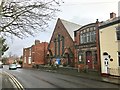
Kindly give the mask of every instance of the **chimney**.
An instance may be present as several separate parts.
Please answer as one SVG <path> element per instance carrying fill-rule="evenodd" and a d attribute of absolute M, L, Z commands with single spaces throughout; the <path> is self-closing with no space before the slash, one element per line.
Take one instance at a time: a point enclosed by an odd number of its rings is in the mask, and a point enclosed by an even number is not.
<path fill-rule="evenodd" d="M 110 12 L 110 19 L 112 19 L 116 18 L 116 13 L 112 12 L 111 14 Z"/>
<path fill-rule="evenodd" d="M 39 44 L 41 42 L 39 40 L 35 40 L 35 45 Z"/>

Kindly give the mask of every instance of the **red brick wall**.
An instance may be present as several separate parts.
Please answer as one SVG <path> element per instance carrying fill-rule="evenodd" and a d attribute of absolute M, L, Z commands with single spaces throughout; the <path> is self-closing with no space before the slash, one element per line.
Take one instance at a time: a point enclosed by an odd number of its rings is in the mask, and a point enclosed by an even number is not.
<path fill-rule="evenodd" d="M 71 49 L 73 53 L 74 51 L 74 49 L 73 44 L 74 46 L 73 40 L 69 34 L 68 33 L 64 26 L 59 19 L 55 27 L 55 29 L 51 38 L 50 45 L 50 49 L 52 50 L 53 56 L 55 52 L 54 47 L 54 40 L 57 36 L 59 34 L 63 36 L 64 36 L 64 47 L 68 48 L 69 46 Z M 60 48 L 60 56 L 62 54 L 62 50 Z M 62 48 L 62 46 L 59 47 Z"/>
<path fill-rule="evenodd" d="M 34 42 L 37 44 L 30 46 L 32 47 L 29 48 L 24 48 L 23 51 L 23 67 L 32 67 L 33 64 L 44 64 L 46 63 L 46 57 L 45 59 L 46 56 L 48 44 L 47 42 L 38 43 Z M 31 57 L 31 64 L 28 64 L 28 58 Z M 24 59 L 26 56 L 26 63 L 24 63 Z M 30 48 L 31 48 L 31 56 L 30 53 Z M 25 52 L 25 50 L 26 50 L 26 51 Z M 33 63 L 33 62 L 34 62 L 35 63 Z"/>
<path fill-rule="evenodd" d="M 50 45 L 49 48 L 52 52 L 53 56 L 55 55 L 55 49 L 54 43 L 54 39 L 57 38 L 58 34 L 61 34 L 59 35 L 64 37 L 64 51 L 67 47 L 68 49 L 69 47 L 74 55 L 74 51 L 75 47 L 74 49 L 74 43 L 72 37 L 71 37 L 66 29 L 62 23 L 60 19 L 59 18 L 56 24 L 55 28 L 50 41 Z M 60 43 L 60 54 L 61 56 L 63 52 L 62 51 L 62 40 Z M 73 60 L 71 59 L 73 61 L 72 64 L 74 62 L 74 58 Z M 57 51 L 56 51 L 57 54 L 59 52 Z M 73 33 L 74 35 L 74 32 Z M 58 47 L 57 46 L 57 48 L 58 48 Z"/>
<path fill-rule="evenodd" d="M 9 58 L 7 62 L 7 64 L 11 64 L 14 63 L 14 59 L 13 58 Z"/>
<path fill-rule="evenodd" d="M 75 44 L 78 45 L 80 44 L 80 31 L 76 31 L 76 36 L 74 36 Z"/>
<path fill-rule="evenodd" d="M 94 64 L 94 69 L 98 70 L 99 72 L 100 70 L 100 57 L 99 44 L 99 34 L 97 29 L 96 30 L 96 41 L 97 42 L 93 43 L 97 45 L 95 47 L 94 45 L 94 51 L 97 51 L 97 64 Z M 80 53 L 80 49 L 84 50 L 85 52 L 89 50 L 93 50 L 93 49 L 90 49 L 93 47 L 87 47 L 85 46 L 89 46 L 89 43 L 84 45 L 85 47 L 84 48 L 80 48 L 78 47 L 75 51 L 75 61 L 78 62 L 78 50 Z M 74 31 L 76 32 L 76 36 L 74 36 L 75 40 L 75 45 L 79 45 L 80 46 L 81 45 L 80 40 L 80 30 L 76 30 L 78 31 Z M 92 24 L 96 26 L 96 28 L 98 27 L 99 23 L 98 24 L 96 23 L 94 24 Z M 82 69 L 84 66 L 83 64 L 80 64 L 81 66 Z M 92 58 L 96 57 L 94 56 L 92 56 Z M 77 65 L 76 63 L 76 67 L 79 67 Z M 84 59 L 85 60 L 86 60 L 85 56 Z M 92 60 L 93 60 L 94 59 L 92 59 Z M 79 65 L 79 64 L 78 64 L 78 65 Z"/>
<path fill-rule="evenodd" d="M 27 48 L 24 48 L 23 51 L 23 67 L 32 67 L 32 65 L 30 64 L 28 64 L 28 59 L 30 55 L 29 56 L 30 50 L 31 47 Z M 26 58 L 26 64 L 25 61 L 25 56 Z"/>
<path fill-rule="evenodd" d="M 38 44 L 34 46 L 33 45 L 34 51 L 33 55 L 35 64 L 46 64 L 46 55 L 48 44 L 47 42 L 43 42 L 39 44 Z"/>

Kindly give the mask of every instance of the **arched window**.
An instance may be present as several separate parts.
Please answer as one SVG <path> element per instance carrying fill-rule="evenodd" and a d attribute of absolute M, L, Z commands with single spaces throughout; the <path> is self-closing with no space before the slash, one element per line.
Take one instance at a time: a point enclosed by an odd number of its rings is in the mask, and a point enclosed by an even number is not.
<path fill-rule="evenodd" d="M 60 34 L 58 34 L 58 56 L 60 56 Z"/>
<path fill-rule="evenodd" d="M 64 52 L 64 36 L 62 36 L 62 55 Z"/>
<path fill-rule="evenodd" d="M 57 51 L 57 46 L 56 37 L 54 40 L 54 44 L 55 54 L 56 57 Z"/>
<path fill-rule="evenodd" d="M 104 52 L 103 55 L 108 55 L 108 53 L 106 52 Z"/>

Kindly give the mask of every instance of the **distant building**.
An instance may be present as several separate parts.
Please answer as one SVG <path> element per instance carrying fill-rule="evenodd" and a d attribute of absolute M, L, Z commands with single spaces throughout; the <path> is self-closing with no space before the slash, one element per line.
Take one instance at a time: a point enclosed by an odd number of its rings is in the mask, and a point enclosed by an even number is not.
<path fill-rule="evenodd" d="M 46 59 L 46 55 L 48 44 L 47 42 L 42 42 L 41 44 L 39 40 L 35 40 L 35 45 L 30 46 L 32 47 L 24 48 L 23 51 L 23 67 L 32 67 L 33 65 L 40 64 L 46 64 L 47 63 Z"/>
<path fill-rule="evenodd" d="M 107 74 L 118 76 L 120 76 L 120 17 L 116 17 L 116 14 L 115 13 L 111 13 L 110 15 L 110 19 L 102 23 L 99 28 L 99 35 L 100 47 L 99 45 L 100 49 L 100 53 L 101 65 L 101 71 L 102 75 Z"/>
<path fill-rule="evenodd" d="M 7 60 L 6 64 L 10 64 L 17 63 L 18 60 L 19 62 L 19 58 L 15 56 L 11 56 L 7 58 L 9 59 Z"/>
<path fill-rule="evenodd" d="M 6 64 L 10 64 L 14 63 L 15 59 L 13 57 L 9 57 Z"/>
<path fill-rule="evenodd" d="M 57 60 L 61 61 L 58 63 L 64 65 L 74 66 L 74 49 L 75 51 L 74 42 L 74 31 L 81 27 L 80 25 L 64 20 L 63 20 L 59 18 L 58 19 L 56 25 L 51 38 L 48 46 L 47 57 L 49 64 L 51 64 L 55 63 L 56 59 Z"/>

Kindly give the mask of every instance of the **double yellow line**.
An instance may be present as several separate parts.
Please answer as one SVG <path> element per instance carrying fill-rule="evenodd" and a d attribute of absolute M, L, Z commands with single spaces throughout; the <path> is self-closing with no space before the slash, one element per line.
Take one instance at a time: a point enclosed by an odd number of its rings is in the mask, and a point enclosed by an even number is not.
<path fill-rule="evenodd" d="M 12 81 L 13 81 L 15 85 L 18 90 L 24 90 L 24 88 L 16 78 L 12 75 L 4 71 L 5 74 L 9 76 Z"/>

